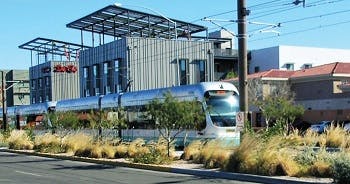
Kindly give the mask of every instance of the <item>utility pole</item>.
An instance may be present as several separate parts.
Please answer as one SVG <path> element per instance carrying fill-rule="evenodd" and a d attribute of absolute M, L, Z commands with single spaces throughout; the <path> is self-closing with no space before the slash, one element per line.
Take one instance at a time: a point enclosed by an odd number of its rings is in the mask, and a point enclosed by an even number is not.
<path fill-rule="evenodd" d="M 247 121 L 248 107 L 248 99 L 247 78 L 247 45 L 246 22 L 247 24 L 246 16 L 248 16 L 250 12 L 250 11 L 246 9 L 246 1 L 244 0 L 237 0 L 237 7 L 238 29 L 238 56 L 239 56 L 238 60 L 239 70 L 238 69 L 239 77 L 239 90 L 240 96 L 239 105 L 240 111 L 244 113 L 243 122 Z"/>
<path fill-rule="evenodd" d="M 6 101 L 5 94 L 6 96 L 5 90 L 6 92 L 6 85 L 5 87 L 6 82 L 5 75 L 4 71 L 1 71 L 2 79 L 1 96 L 2 94 L 2 105 L 3 121 L 3 130 L 5 131 L 7 128 L 7 116 L 6 111 L 7 113 L 6 106 Z"/>

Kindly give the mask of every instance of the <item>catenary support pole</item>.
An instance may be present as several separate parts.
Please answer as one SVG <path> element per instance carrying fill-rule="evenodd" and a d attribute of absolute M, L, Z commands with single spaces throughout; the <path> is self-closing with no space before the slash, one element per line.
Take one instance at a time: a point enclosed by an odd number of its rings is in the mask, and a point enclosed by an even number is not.
<path fill-rule="evenodd" d="M 238 51 L 239 59 L 238 57 L 239 65 L 239 84 L 240 102 L 239 100 L 240 106 L 240 111 L 244 113 L 244 122 L 247 121 L 248 105 L 248 99 L 247 78 L 247 51 L 246 22 L 247 22 L 246 18 L 249 14 L 249 10 L 246 9 L 246 1 L 244 0 L 237 0 L 237 7 L 238 29 Z"/>
<path fill-rule="evenodd" d="M 3 130 L 6 130 L 7 128 L 7 116 L 6 111 L 7 113 L 6 102 L 6 96 L 5 98 L 6 93 L 5 92 L 6 88 L 5 84 L 6 84 L 5 74 L 4 71 L 1 71 L 2 79 L 2 85 L 1 89 L 2 99 L 2 105 L 3 121 Z"/>

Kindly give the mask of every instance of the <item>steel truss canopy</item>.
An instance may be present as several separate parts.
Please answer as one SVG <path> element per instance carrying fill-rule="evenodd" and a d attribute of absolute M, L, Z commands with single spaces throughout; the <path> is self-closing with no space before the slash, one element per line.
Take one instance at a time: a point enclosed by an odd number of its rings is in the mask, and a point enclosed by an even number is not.
<path fill-rule="evenodd" d="M 169 39 L 174 39 L 178 34 L 178 37 L 187 37 L 195 33 L 201 32 L 207 30 L 206 27 L 186 22 L 173 19 L 169 19 L 163 16 L 159 15 L 150 14 L 125 8 L 118 6 L 112 5 L 108 6 L 77 20 L 66 25 L 69 28 L 80 29 L 78 30 L 84 31 L 117 37 L 155 37 Z M 176 32 L 175 30 L 175 26 L 174 22 L 176 22 Z"/>
<path fill-rule="evenodd" d="M 80 50 L 86 49 L 90 47 L 72 43 L 61 41 L 51 39 L 43 38 L 38 37 L 38 38 L 32 40 L 19 46 L 19 48 L 38 52 L 38 54 L 50 54 L 55 55 L 68 56 L 73 58 L 77 58 L 77 55 L 79 55 Z"/>

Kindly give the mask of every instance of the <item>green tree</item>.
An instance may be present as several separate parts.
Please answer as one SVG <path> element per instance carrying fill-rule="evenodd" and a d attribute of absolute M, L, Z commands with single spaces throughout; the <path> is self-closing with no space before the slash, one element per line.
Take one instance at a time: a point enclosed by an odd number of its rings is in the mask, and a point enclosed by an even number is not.
<path fill-rule="evenodd" d="M 194 129 L 202 122 L 203 122 L 205 117 L 203 112 L 202 107 L 196 100 L 190 101 L 179 101 L 175 98 L 168 92 L 164 94 L 164 100 L 155 99 L 150 102 L 147 106 L 147 114 L 155 123 L 155 125 L 159 132 L 160 136 L 166 140 L 167 144 L 167 150 L 168 158 L 170 155 L 170 146 L 175 140 L 178 135 L 185 130 Z"/>
<path fill-rule="evenodd" d="M 121 130 L 127 127 L 127 125 L 126 112 L 121 108 L 117 108 L 117 110 L 115 111 L 105 111 L 103 112 L 103 116 L 102 123 L 103 121 L 102 127 L 105 128 L 112 128 L 117 130 L 118 132 L 118 137 L 122 139 Z"/>
<path fill-rule="evenodd" d="M 50 128 L 51 128 L 53 133 L 58 129 L 71 129 L 76 130 L 82 128 L 84 125 L 80 120 L 76 113 L 68 111 L 69 112 L 52 112 L 47 115 L 46 126 Z"/>
<path fill-rule="evenodd" d="M 90 128 L 94 129 L 98 129 L 98 137 L 102 139 L 102 130 L 104 129 L 108 129 L 113 128 L 118 130 L 118 135 L 121 139 L 121 129 L 125 128 L 127 127 L 126 120 L 126 116 L 125 112 L 122 108 L 118 108 L 117 111 L 110 111 L 106 110 L 99 112 L 91 111 L 91 112 L 87 114 L 87 120 L 89 123 Z"/>
<path fill-rule="evenodd" d="M 304 108 L 300 105 L 294 105 L 291 100 L 289 100 L 283 97 L 274 97 L 268 96 L 270 97 L 266 97 L 261 103 L 263 103 L 260 105 L 267 124 L 267 131 L 269 126 L 269 121 L 272 119 L 276 120 L 276 122 L 281 123 L 283 128 L 282 132 L 289 134 L 291 125 L 297 117 L 298 117 L 302 116 L 304 112 Z"/>

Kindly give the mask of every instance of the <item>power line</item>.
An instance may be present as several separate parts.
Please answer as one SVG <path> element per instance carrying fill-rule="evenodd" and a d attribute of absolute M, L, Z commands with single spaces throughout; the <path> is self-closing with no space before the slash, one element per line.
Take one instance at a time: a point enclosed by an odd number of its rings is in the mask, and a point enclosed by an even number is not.
<path fill-rule="evenodd" d="M 286 33 L 276 36 L 272 36 L 258 39 L 250 40 L 250 42 L 252 42 L 264 40 L 278 37 L 285 36 L 286 36 L 299 33 L 304 32 L 310 31 L 318 29 L 330 27 L 339 25 L 344 24 L 350 23 L 350 20 L 346 20 L 348 21 L 344 21 L 331 24 L 322 25 L 309 28 L 301 30 L 299 30 L 292 32 Z"/>

